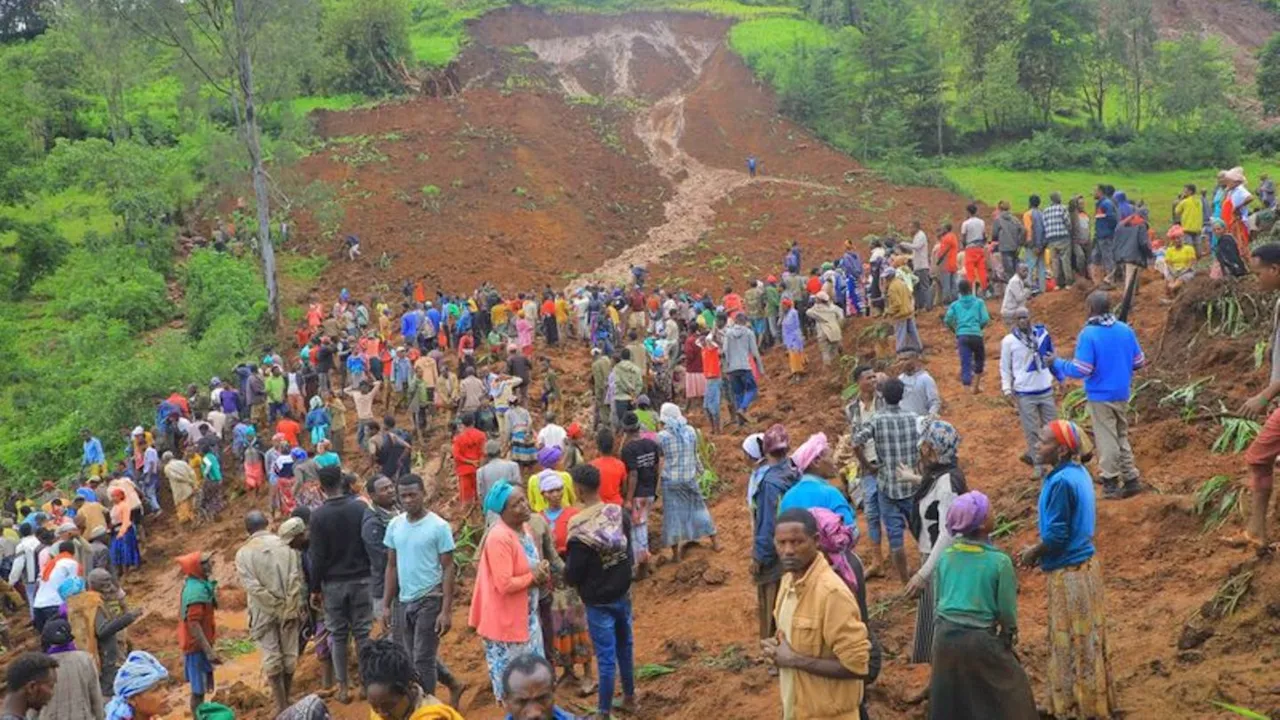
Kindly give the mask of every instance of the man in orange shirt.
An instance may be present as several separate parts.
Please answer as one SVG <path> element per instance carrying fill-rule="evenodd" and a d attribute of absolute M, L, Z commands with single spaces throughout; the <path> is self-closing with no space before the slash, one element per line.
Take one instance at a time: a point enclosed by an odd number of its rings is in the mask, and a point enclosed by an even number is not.
<path fill-rule="evenodd" d="M 721 303 L 727 314 L 731 317 L 738 312 L 744 312 L 745 308 L 743 298 L 738 294 L 734 292 L 732 286 L 725 286 L 725 294 Z"/>
<path fill-rule="evenodd" d="M 285 410 L 282 415 L 281 419 L 277 422 L 275 429 L 276 433 L 283 435 L 289 443 L 291 447 L 300 447 L 299 438 L 301 431 L 301 425 L 294 419 L 290 411 Z"/>
<path fill-rule="evenodd" d="M 705 393 L 703 397 L 703 407 L 707 414 L 712 427 L 712 432 L 717 435 L 720 431 L 720 412 L 722 379 L 720 353 L 719 347 L 715 341 L 715 329 L 710 329 L 705 336 L 699 339 L 699 346 L 701 350 L 702 369 L 706 384 Z"/>
<path fill-rule="evenodd" d="M 458 478 L 459 497 L 465 507 L 464 515 L 469 514 L 476 499 L 477 471 L 485 456 L 484 447 L 487 440 L 485 433 L 475 428 L 476 418 L 473 412 L 462 413 L 461 420 L 462 428 L 452 441 L 452 451 Z"/>
<path fill-rule="evenodd" d="M 614 454 L 614 434 L 607 428 L 603 428 L 597 433 L 596 442 L 600 455 L 589 463 L 599 471 L 600 477 L 599 496 L 601 501 L 619 506 L 623 505 L 623 498 L 627 495 L 625 484 L 628 473 L 624 462 Z"/>
<path fill-rule="evenodd" d="M 935 266 L 937 270 L 941 292 L 941 301 L 944 305 L 953 302 L 957 296 L 957 283 L 958 259 L 960 252 L 959 242 L 950 222 L 944 222 L 939 231 L 940 239 L 934 250 Z"/>

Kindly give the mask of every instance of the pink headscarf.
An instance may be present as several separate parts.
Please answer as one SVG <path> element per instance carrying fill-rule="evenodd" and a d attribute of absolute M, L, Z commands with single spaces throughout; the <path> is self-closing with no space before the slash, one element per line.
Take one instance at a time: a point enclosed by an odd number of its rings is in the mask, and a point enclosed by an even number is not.
<path fill-rule="evenodd" d="M 792 453 L 791 458 L 797 469 L 802 473 L 819 457 L 826 451 L 829 446 L 827 436 L 821 432 L 812 435 L 799 447 Z"/>
<path fill-rule="evenodd" d="M 844 581 L 853 593 L 857 591 L 858 585 L 855 573 L 847 558 L 847 554 L 856 543 L 858 537 L 856 527 L 845 526 L 839 515 L 827 509 L 815 507 L 808 509 L 818 523 L 818 546 L 827 558 L 833 569 Z"/>

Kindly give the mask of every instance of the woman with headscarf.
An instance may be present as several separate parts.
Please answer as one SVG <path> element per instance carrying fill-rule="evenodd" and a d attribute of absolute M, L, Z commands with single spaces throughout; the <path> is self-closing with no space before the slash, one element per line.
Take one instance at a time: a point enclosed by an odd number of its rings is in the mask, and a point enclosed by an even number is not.
<path fill-rule="evenodd" d="M 198 487 L 195 473 L 187 462 L 175 459 L 173 452 L 166 451 L 162 457 L 162 470 L 169 484 L 179 523 L 185 524 L 194 522 L 195 518 L 194 505 Z"/>
<path fill-rule="evenodd" d="M 552 642 L 546 649 L 553 657 L 553 662 L 564 669 L 564 679 L 577 680 L 574 664 L 582 664 L 583 670 L 579 691 L 584 696 L 594 692 L 592 665 L 593 650 L 588 632 L 585 608 L 576 589 L 566 584 L 562 575 L 564 563 L 557 563 L 559 576 L 554 578 L 550 611 Z M 572 495 L 572 482 L 562 478 L 562 472 L 540 480 L 540 489 L 547 506 L 540 513 L 550 529 L 556 554 L 561 561 L 566 557 L 570 522 L 580 510 L 565 503 L 566 493 Z"/>
<path fill-rule="evenodd" d="M 113 536 L 110 548 L 112 565 L 116 567 L 122 578 L 131 569 L 140 565 L 141 559 L 136 526 L 133 523 L 124 490 L 118 487 L 111 490 L 112 505 L 110 511 Z"/>
<path fill-rule="evenodd" d="M 1246 221 L 1248 214 L 1248 205 L 1255 199 L 1246 186 L 1246 179 L 1242 167 L 1236 166 L 1225 172 L 1222 177 L 1225 182 L 1225 190 L 1221 213 L 1221 218 L 1225 223 L 1228 232 L 1237 239 L 1239 255 L 1248 255 L 1250 237 Z"/>
<path fill-rule="evenodd" d="M 509 437 L 511 459 L 523 466 L 528 466 L 535 461 L 537 451 L 530 413 L 523 405 L 521 396 L 517 393 L 512 393 L 510 397 L 510 405 L 505 414 Z"/>
<path fill-rule="evenodd" d="M 170 676 L 164 666 L 151 654 L 143 651 L 135 651 L 130 654 L 116 675 L 113 684 L 113 697 L 105 708 L 105 720 L 152 720 L 169 714 L 171 709 L 164 687 Z"/>
<path fill-rule="evenodd" d="M 225 507 L 225 496 L 220 457 L 217 447 L 213 447 L 201 455 L 201 473 L 203 480 L 201 487 L 201 515 L 207 519 L 214 519 Z"/>
<path fill-rule="evenodd" d="M 792 508 L 807 509 L 821 507 L 837 514 L 846 525 L 856 527 L 854 513 L 844 493 L 832 485 L 828 478 L 839 478 L 839 474 L 825 433 L 818 433 L 811 436 L 791 454 L 791 459 L 801 477 L 783 496 L 778 508 L 779 512 Z"/>
<path fill-rule="evenodd" d="M 331 720 L 332 716 L 328 710 L 323 699 L 317 694 L 313 693 L 304 697 L 277 716 L 275 720 Z"/>
<path fill-rule="evenodd" d="M 52 697 L 39 713 L 39 720 L 82 720 L 89 718 L 100 720 L 104 717 L 103 700 L 95 658 L 88 652 L 78 649 L 72 631 L 71 624 L 65 619 L 55 618 L 45 624 L 40 637 L 42 651 L 55 659 L 58 663 L 57 678 Z"/>
<path fill-rule="evenodd" d="M 545 483 L 559 480 L 563 489 L 563 505 L 567 507 L 577 504 L 568 473 L 558 468 L 563 457 L 563 450 L 557 446 L 547 446 L 537 452 L 536 457 L 541 470 L 530 477 L 527 483 L 528 502 L 532 513 L 541 513 L 550 506 L 541 489 Z"/>
<path fill-rule="evenodd" d="M 929 709 L 930 720 L 1036 720 L 1039 716 L 1026 674 L 1013 651 L 1017 633 L 1017 581 L 1011 559 L 989 543 L 989 534 L 994 525 L 987 496 L 974 490 L 955 499 L 945 518 L 946 527 L 955 540 L 939 559 L 934 580 L 937 603 Z"/>
<path fill-rule="evenodd" d="M 310 409 L 307 413 L 305 419 L 305 426 L 309 433 L 313 448 L 322 440 L 328 439 L 332 420 L 329 412 L 325 407 L 322 399 L 318 396 L 312 396 L 309 405 Z"/>
<path fill-rule="evenodd" d="M 907 520 L 922 557 L 922 566 L 907 584 L 906 594 L 918 597 L 915 632 L 911 660 L 915 663 L 929 663 L 932 655 L 935 611 L 933 573 L 939 559 L 954 540 L 946 524 L 947 514 L 955 498 L 967 492 L 967 484 L 958 464 L 957 453 L 960 436 L 951 424 L 941 420 L 932 420 L 926 426 L 919 441 L 921 476 L 912 471 L 899 470 L 899 478 L 919 483 L 914 499 L 913 511 Z"/>
<path fill-rule="evenodd" d="M 87 583 L 90 590 L 84 595 L 95 594 L 99 597 L 92 621 L 97 643 L 97 659 L 99 667 L 99 681 L 102 693 L 106 696 L 112 695 L 112 683 L 123 659 L 121 648 L 127 645 L 126 628 L 142 615 L 139 610 L 128 610 L 125 601 L 125 593 L 107 570 L 95 569 L 89 573 Z"/>
<path fill-rule="evenodd" d="M 545 657 L 538 609 L 539 587 L 550 575 L 550 563 L 538 557 L 536 545 L 527 528 L 531 512 L 524 490 L 509 483 L 499 481 L 490 489 L 484 500 L 484 511 L 498 514 L 501 520 L 491 528 L 481 547 L 468 623 L 481 637 L 495 699 L 502 701 L 502 676 L 508 662 L 528 652 Z"/>
<path fill-rule="evenodd" d="M 1218 267 L 1218 276 L 1225 274 L 1230 277 L 1242 277 L 1248 273 L 1248 269 L 1241 256 L 1237 239 L 1229 232 L 1227 224 L 1223 219 L 1214 217 L 1211 223 L 1212 232 L 1210 238 L 1211 250 Z M 1211 270 L 1211 277 L 1215 274 Z"/>
<path fill-rule="evenodd" d="M 1106 626 L 1100 564 L 1095 556 L 1096 504 L 1093 480 L 1083 464 L 1093 454 L 1090 438 L 1074 423 L 1059 419 L 1047 424 L 1041 433 L 1037 450 L 1040 462 L 1053 468 L 1043 482 L 1038 507 L 1039 542 L 1021 553 L 1022 564 L 1041 567 L 1047 577 L 1049 659 L 1046 682 L 1049 688 L 1049 712 L 1056 718 L 1091 717 L 1108 718 L 1116 705 L 1107 656 Z"/>
<path fill-rule="evenodd" d="M 719 552 L 721 548 L 713 520 L 702 496 L 698 481 L 704 470 L 698 452 L 698 433 L 689 425 L 677 405 L 666 403 L 661 406 L 659 418 L 663 428 L 658 435 L 658 442 L 662 453 L 661 472 L 661 492 L 664 499 L 663 530 L 663 545 L 671 548 L 673 560 L 678 562 L 682 556 L 682 546 L 693 543 L 704 537 L 710 537 L 713 551 Z"/>
<path fill-rule="evenodd" d="M 780 302 L 782 340 L 787 351 L 790 374 L 789 378 L 793 382 L 797 381 L 806 371 L 806 358 L 804 354 L 804 336 L 802 331 L 800 315 L 794 305 L 794 300 L 788 296 L 784 296 Z"/>
<path fill-rule="evenodd" d="M 754 433 L 745 438 L 742 444 L 742 449 L 745 457 L 750 464 L 751 470 L 747 485 L 747 505 L 749 509 L 754 509 L 753 497 L 761 479 L 768 468 L 765 462 L 765 454 L 763 448 L 763 433 Z"/>

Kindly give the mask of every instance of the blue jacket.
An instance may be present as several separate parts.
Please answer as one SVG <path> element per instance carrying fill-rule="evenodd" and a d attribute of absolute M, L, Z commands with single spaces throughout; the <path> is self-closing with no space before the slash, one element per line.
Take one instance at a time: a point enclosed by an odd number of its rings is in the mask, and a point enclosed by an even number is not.
<path fill-rule="evenodd" d="M 1117 211 L 1112 201 L 1105 197 L 1096 203 L 1095 218 L 1095 239 L 1109 239 L 1113 237 L 1118 220 Z"/>
<path fill-rule="evenodd" d="M 1092 478 L 1083 466 L 1075 462 L 1067 462 L 1052 470 L 1043 485 L 1038 504 L 1039 532 L 1045 550 L 1040 559 L 1041 567 L 1046 572 L 1082 563 L 1091 558 L 1095 552 L 1093 540 L 1096 526 L 1096 504 Z"/>
<path fill-rule="evenodd" d="M 763 567 L 769 568 L 778 565 L 778 559 L 774 543 L 774 530 L 779 507 L 783 496 L 796 482 L 796 469 L 788 457 L 780 461 L 768 467 L 758 486 L 754 497 L 755 513 L 753 552 L 753 559 Z"/>
<path fill-rule="evenodd" d="M 1145 357 L 1133 330 L 1125 323 L 1106 315 L 1105 319 L 1091 318 L 1082 330 L 1077 341 L 1074 358 L 1069 362 L 1059 358 L 1054 361 L 1054 371 L 1068 377 L 1084 380 L 1084 386 L 1088 400 L 1095 402 L 1127 402 L 1130 398 L 1130 391 L 1133 372 L 1145 365 Z"/>
<path fill-rule="evenodd" d="M 948 308 L 944 318 L 944 323 L 958 336 L 982 336 L 982 331 L 990 322 L 990 316 L 984 301 L 973 294 L 960 296 Z"/>
<path fill-rule="evenodd" d="M 853 509 L 844 495 L 823 478 L 806 474 L 784 494 L 778 508 L 779 512 L 794 508 L 807 510 L 817 507 L 824 508 L 840 516 L 846 526 L 856 527 Z"/>

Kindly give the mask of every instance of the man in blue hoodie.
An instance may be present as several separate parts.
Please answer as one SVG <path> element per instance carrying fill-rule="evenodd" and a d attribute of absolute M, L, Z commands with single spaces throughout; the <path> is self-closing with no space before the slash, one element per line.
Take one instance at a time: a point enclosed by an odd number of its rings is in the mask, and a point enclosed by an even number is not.
<path fill-rule="evenodd" d="M 985 364 L 985 351 L 983 330 L 990 322 L 990 316 L 984 301 L 974 295 L 972 285 L 966 278 L 959 281 L 959 298 L 949 306 L 944 317 L 944 323 L 957 337 L 957 348 L 960 360 L 962 384 L 968 389 L 972 384 L 974 394 L 981 394 L 981 382 Z"/>
<path fill-rule="evenodd" d="M 1083 380 L 1099 456 L 1100 475 L 1105 499 L 1125 499 L 1141 492 L 1140 478 L 1128 436 L 1128 408 L 1133 373 L 1145 365 L 1146 360 L 1135 333 L 1127 324 L 1116 319 L 1110 312 L 1110 299 L 1106 291 L 1095 291 L 1087 297 L 1088 319 L 1077 340 L 1074 358 L 1070 361 L 1054 359 L 1054 373 Z"/>

